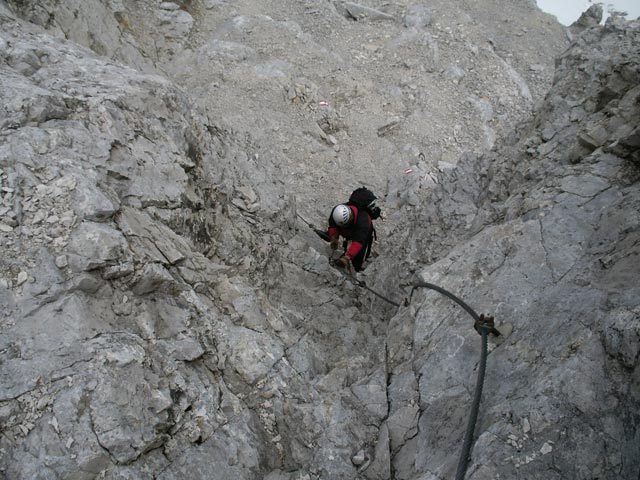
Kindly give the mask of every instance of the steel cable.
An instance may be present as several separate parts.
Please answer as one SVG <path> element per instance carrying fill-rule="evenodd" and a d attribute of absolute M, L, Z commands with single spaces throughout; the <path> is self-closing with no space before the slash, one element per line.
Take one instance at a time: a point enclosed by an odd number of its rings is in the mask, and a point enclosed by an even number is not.
<path fill-rule="evenodd" d="M 351 273 L 348 273 L 349 276 L 356 285 L 361 287 L 367 290 L 380 298 L 385 301 L 399 308 L 402 305 L 398 303 L 393 301 L 379 293 L 367 286 L 365 282 L 361 280 L 356 279 Z"/>
<path fill-rule="evenodd" d="M 477 330 L 481 337 L 481 355 L 476 384 L 473 402 L 472 403 L 464 439 L 463 445 L 459 459 L 455 479 L 458 480 L 463 480 L 465 476 L 470 456 L 471 447 L 480 404 L 486 367 L 487 349 L 487 337 L 489 332 L 497 332 L 493 326 L 484 323 L 484 317 L 479 316 L 476 312 L 463 301 L 453 294 L 446 290 L 436 285 L 425 282 L 421 282 L 413 285 L 410 298 L 411 298 L 415 289 L 420 288 L 427 288 L 438 292 L 456 302 L 466 311 L 471 315 L 474 320 L 474 325 L 478 326 Z"/>

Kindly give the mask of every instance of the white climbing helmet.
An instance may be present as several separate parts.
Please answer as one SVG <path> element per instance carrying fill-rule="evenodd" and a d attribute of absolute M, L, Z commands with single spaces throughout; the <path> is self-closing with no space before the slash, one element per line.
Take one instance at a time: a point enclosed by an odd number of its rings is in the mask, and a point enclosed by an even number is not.
<path fill-rule="evenodd" d="M 344 227 L 350 224 L 353 216 L 351 209 L 347 205 L 341 204 L 333 208 L 332 217 L 334 221 L 338 227 Z"/>

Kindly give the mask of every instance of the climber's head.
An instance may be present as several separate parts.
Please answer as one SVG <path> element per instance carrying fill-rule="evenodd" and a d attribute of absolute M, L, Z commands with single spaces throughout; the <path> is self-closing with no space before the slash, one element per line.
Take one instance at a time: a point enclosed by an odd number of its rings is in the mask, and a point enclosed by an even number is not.
<path fill-rule="evenodd" d="M 341 204 L 336 206 L 333 210 L 332 215 L 333 220 L 338 227 L 345 227 L 350 225 L 353 221 L 353 212 L 347 205 Z"/>

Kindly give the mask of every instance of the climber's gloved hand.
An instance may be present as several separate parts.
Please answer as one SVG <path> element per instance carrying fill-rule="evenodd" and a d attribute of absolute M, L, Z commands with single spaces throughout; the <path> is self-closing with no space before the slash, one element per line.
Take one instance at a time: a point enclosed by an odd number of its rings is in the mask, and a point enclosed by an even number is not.
<path fill-rule="evenodd" d="M 351 270 L 351 261 L 349 257 L 345 255 L 344 255 L 340 257 L 335 261 L 335 265 L 340 268 L 343 268 L 347 270 Z"/>
<path fill-rule="evenodd" d="M 331 238 L 330 245 L 330 246 L 332 250 L 336 250 L 338 248 L 339 244 L 339 237 L 338 236 Z"/>

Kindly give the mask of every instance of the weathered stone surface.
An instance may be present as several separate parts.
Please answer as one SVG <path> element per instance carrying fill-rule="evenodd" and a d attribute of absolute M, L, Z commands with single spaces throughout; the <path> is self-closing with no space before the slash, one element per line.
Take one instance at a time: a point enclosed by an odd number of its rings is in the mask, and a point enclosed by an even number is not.
<path fill-rule="evenodd" d="M 404 18 L 404 22 L 406 27 L 424 28 L 430 25 L 432 21 L 432 14 L 425 5 L 411 5 L 408 9 L 406 14 Z"/>
<path fill-rule="evenodd" d="M 349 16 L 356 20 L 360 20 L 365 19 L 374 21 L 379 20 L 392 20 L 395 18 L 393 16 L 376 9 L 365 6 L 357 3 L 351 2 L 345 2 L 344 6 Z"/>
<path fill-rule="evenodd" d="M 112 264 L 119 260 L 126 258 L 128 254 L 128 244 L 121 232 L 112 228 L 107 225 L 93 222 L 86 221 L 81 223 L 71 236 L 69 246 L 69 251 L 78 256 L 77 262 L 79 263 L 78 267 L 83 270 L 90 270 L 96 268 L 102 267 L 108 264 Z"/>
<path fill-rule="evenodd" d="M 388 411 L 388 404 L 386 382 L 386 376 L 384 371 L 379 370 L 367 380 L 359 382 L 351 387 L 354 394 L 366 407 L 368 412 L 372 415 L 373 418 L 379 421 L 387 417 Z"/>
<path fill-rule="evenodd" d="M 638 53 L 638 24 L 615 17 L 602 28 L 592 21 L 568 50 L 564 29 L 527 2 L 355 2 L 110 1 L 55 1 L 0 2 L 0 476 L 10 478 L 188 478 L 317 480 L 453 478 L 477 370 L 479 338 L 466 314 L 448 299 L 419 289 L 409 296 L 411 280 L 431 281 L 452 290 L 480 312 L 494 314 L 504 338 L 489 340 L 490 355 L 468 478 L 633 478 L 638 468 L 638 253 Z M 362 183 L 375 188 L 386 218 L 375 222 L 379 239 L 358 284 L 329 265 L 330 249 L 297 215 L 324 229 L 328 210 Z M 372 293 L 365 285 L 402 305 L 397 308 Z"/>
<path fill-rule="evenodd" d="M 242 328 L 233 328 L 228 332 L 227 343 L 229 366 L 239 373 L 243 380 L 252 385 L 265 376 L 278 361 L 282 358 L 283 354 L 282 347 L 271 338 L 266 335 Z"/>
<path fill-rule="evenodd" d="M 615 129 L 604 128 L 597 102 L 610 109 L 634 87 L 633 82 L 618 82 L 603 100 L 601 89 L 587 82 L 576 91 L 574 71 L 593 72 L 592 80 L 602 75 L 602 57 L 613 65 L 628 61 L 617 55 L 614 40 L 596 29 L 585 32 L 580 44 L 591 53 L 570 49 L 559 62 L 556 84 L 533 121 L 538 135 L 558 140 L 552 148 L 538 151 L 538 157 L 529 161 L 524 154 L 530 142 L 526 137 L 499 146 L 498 153 L 460 163 L 456 176 L 447 176 L 424 202 L 437 204 L 423 230 L 445 222 L 447 234 L 457 236 L 457 244 L 436 255 L 437 261 L 419 271 L 420 279 L 443 286 L 473 304 L 477 312 L 489 312 L 509 325 L 507 340 L 491 347 L 482 401 L 487 414 L 476 426 L 477 437 L 468 471 L 475 478 L 512 477 L 543 478 L 549 469 L 559 467 L 563 474 L 578 478 L 597 472 L 606 479 L 627 475 L 621 459 L 636 456 L 635 434 L 625 434 L 622 418 L 635 418 L 638 397 L 613 392 L 629 391 L 619 382 L 633 384 L 637 363 L 629 364 L 629 341 L 636 336 L 637 291 L 620 260 L 637 258 L 635 227 L 637 214 L 624 221 L 619 213 L 638 204 L 638 182 L 618 183 L 632 165 L 597 148 L 615 139 Z M 474 378 L 473 366 L 466 362 L 479 353 L 479 338 L 471 328 L 471 318 L 444 297 L 425 292 L 415 319 L 400 315 L 391 325 L 393 359 L 398 358 L 395 345 L 412 345 L 411 365 L 418 366 L 421 413 L 417 437 L 401 446 L 393 461 L 399 478 L 419 478 L 423 474 L 452 477 L 457 464 L 446 448 L 458 448 L 463 437 Z M 584 143 L 593 153 L 582 153 L 577 164 L 564 163 L 561 147 L 576 129 L 592 133 Z M 444 219 L 451 202 L 458 202 L 467 194 L 475 195 L 477 211 L 457 207 L 457 219 Z M 572 105 L 559 99 L 577 97 L 581 103 L 595 105 L 586 114 L 573 117 L 574 126 L 565 121 Z M 611 24 L 611 35 L 637 38 L 637 25 Z M 597 416 L 599 421 L 583 431 L 577 425 Z M 495 225 L 487 225 L 486 209 L 495 210 Z M 631 291 L 622 295 L 611 292 L 624 282 Z M 605 68 L 605 84 L 619 67 Z M 622 453 L 614 458 L 606 454 L 608 447 Z M 569 453 L 581 444 L 578 461 Z M 406 341 L 408 328 L 415 332 L 411 344 Z M 391 372 L 406 373 L 400 362 Z M 428 452 L 411 465 L 418 451 Z M 606 123 L 613 126 L 621 120 L 615 116 Z M 553 135 L 542 130 L 553 124 Z"/>
<path fill-rule="evenodd" d="M 159 380 L 152 378 L 147 380 L 147 374 L 141 364 L 144 360 L 145 353 L 140 342 L 123 336 L 111 342 L 102 337 L 91 346 L 96 350 L 99 359 L 108 364 L 116 365 L 119 370 L 117 374 L 106 371 L 101 372 L 94 390 L 90 394 L 89 406 L 93 427 L 100 445 L 121 463 L 129 463 L 144 451 L 163 443 L 162 432 L 166 427 L 169 413 L 167 409 L 173 405 L 169 390 L 155 384 Z M 105 343 L 108 349 L 103 352 L 101 343 Z"/>
<path fill-rule="evenodd" d="M 73 201 L 76 208 L 76 212 L 80 218 L 84 218 L 94 221 L 105 221 L 118 211 L 119 207 L 119 203 L 115 198 L 115 194 L 109 195 L 106 194 L 98 187 L 81 177 L 76 180 L 77 184 L 74 190 L 75 197 Z"/>
<path fill-rule="evenodd" d="M 132 291 L 138 295 L 143 295 L 155 292 L 167 292 L 174 288 L 180 288 L 180 285 L 174 278 L 166 268 L 159 264 L 155 263 L 151 263 L 146 265 L 139 273 L 133 283 L 132 287 Z"/>
<path fill-rule="evenodd" d="M 379 431 L 378 437 L 376 442 L 372 461 L 363 473 L 366 478 L 372 480 L 382 480 L 391 478 L 391 464 L 389 438 L 389 432 L 386 424 L 383 424 Z"/>
<path fill-rule="evenodd" d="M 573 23 L 570 28 L 573 33 L 578 33 L 587 28 L 594 27 L 598 25 L 602 21 L 603 15 L 603 10 L 602 5 L 598 4 L 594 4 L 581 14 L 578 20 Z"/>
<path fill-rule="evenodd" d="M 175 264 L 185 258 L 185 253 L 191 249 L 186 241 L 163 224 L 154 221 L 146 214 L 131 208 L 124 208 L 117 219 L 118 226 L 125 236 L 131 239 L 131 249 L 141 258 L 150 257 L 151 260 L 167 264 Z"/>

